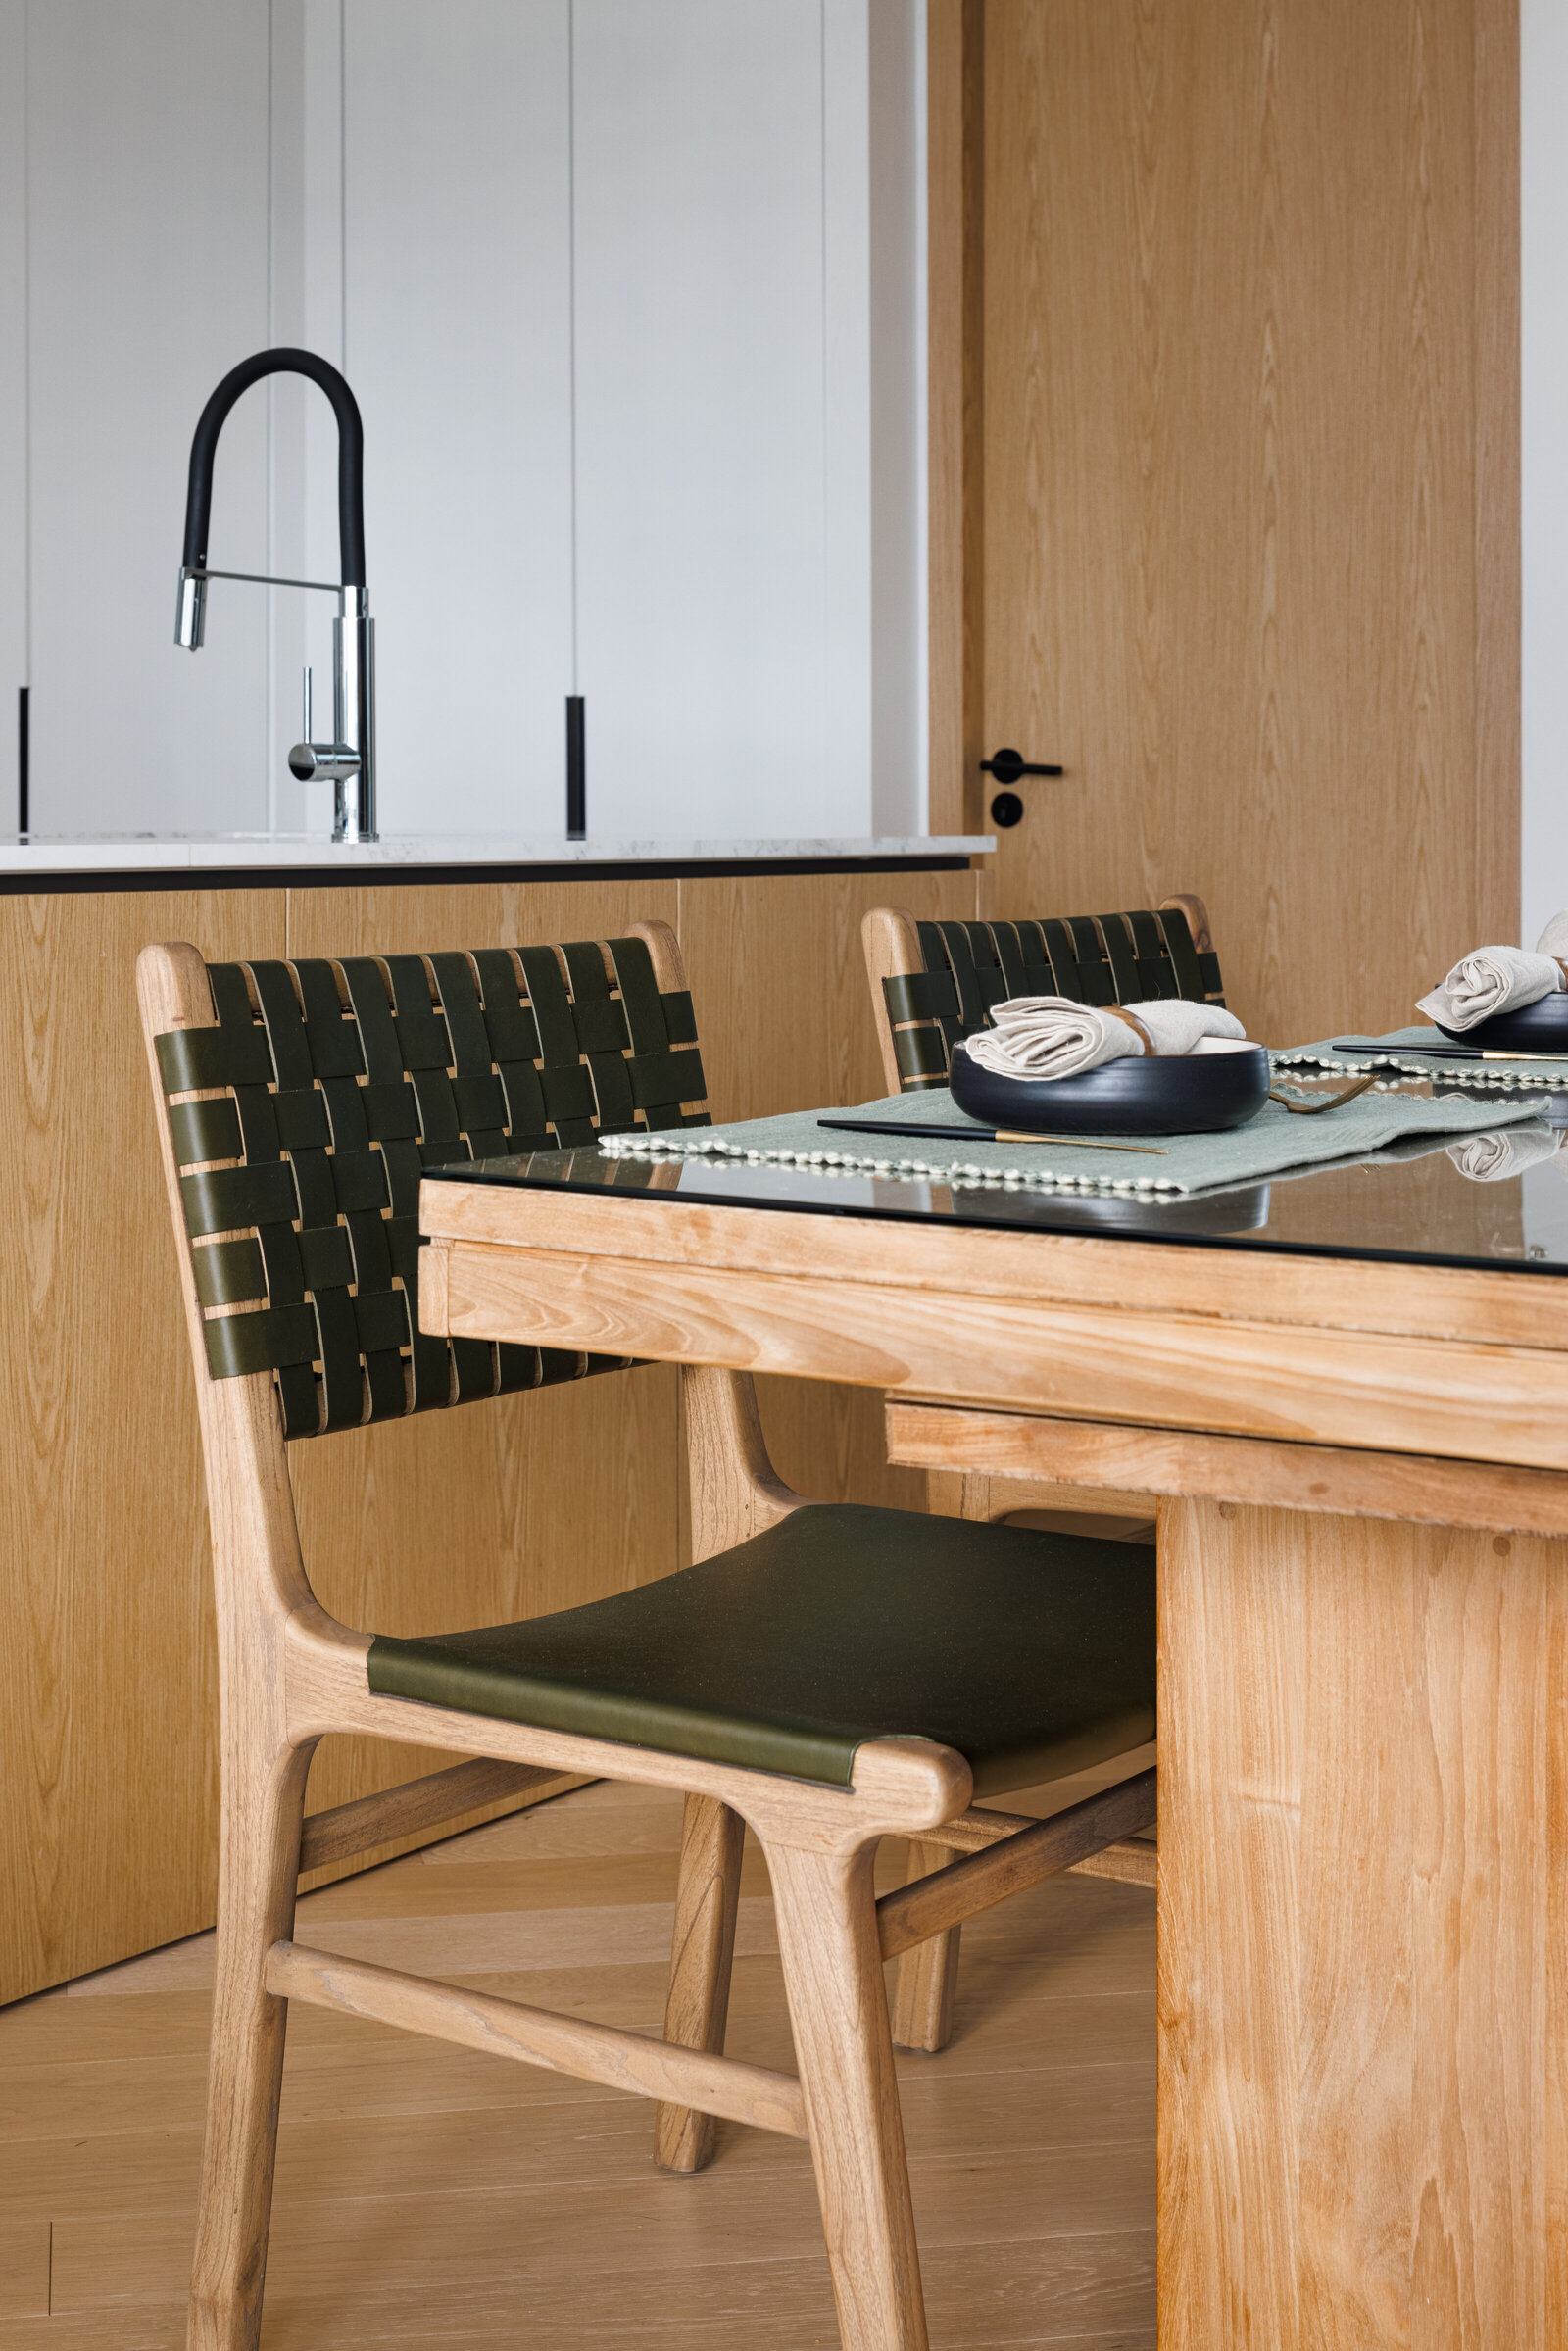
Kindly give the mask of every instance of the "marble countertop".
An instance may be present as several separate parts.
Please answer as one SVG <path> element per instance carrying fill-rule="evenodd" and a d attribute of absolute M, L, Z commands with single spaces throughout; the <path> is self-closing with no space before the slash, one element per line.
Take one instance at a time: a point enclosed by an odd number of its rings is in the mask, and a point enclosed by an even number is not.
<path fill-rule="evenodd" d="M 585 866 L 652 864 L 684 866 L 791 861 L 845 863 L 966 857 L 993 852 L 996 840 L 989 836 L 722 840 L 565 838 L 492 834 L 386 835 L 373 844 L 334 845 L 328 834 L 223 834 L 202 835 L 126 835 L 92 838 L 0 835 L 0 874 L 38 875 L 276 869 L 331 867 L 347 873 L 407 866 Z"/>

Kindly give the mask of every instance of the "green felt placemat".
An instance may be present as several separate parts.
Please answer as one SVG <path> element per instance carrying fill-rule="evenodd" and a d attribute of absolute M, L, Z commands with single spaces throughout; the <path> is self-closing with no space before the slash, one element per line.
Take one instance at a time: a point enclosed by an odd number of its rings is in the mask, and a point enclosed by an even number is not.
<path fill-rule="evenodd" d="M 1363 1157 L 1402 1139 L 1482 1132 L 1530 1117 L 1528 1104 L 1475 1103 L 1452 1096 L 1437 1101 L 1391 1092 L 1372 1093 L 1313 1118 L 1293 1114 L 1271 1101 L 1247 1126 L 1218 1133 L 1158 1137 L 1150 1155 L 1093 1148 L 1088 1140 L 1035 1145 L 995 1144 L 980 1124 L 966 1120 L 947 1089 L 886 1098 L 847 1109 L 810 1111 L 707 1128 L 601 1138 L 600 1150 L 613 1156 L 685 1155 L 951 1181 L 1011 1183 L 1058 1193 L 1186 1196 L 1325 1162 Z M 879 1119 L 905 1126 L 974 1125 L 975 1141 L 837 1133 L 818 1124 L 822 1117 Z"/>

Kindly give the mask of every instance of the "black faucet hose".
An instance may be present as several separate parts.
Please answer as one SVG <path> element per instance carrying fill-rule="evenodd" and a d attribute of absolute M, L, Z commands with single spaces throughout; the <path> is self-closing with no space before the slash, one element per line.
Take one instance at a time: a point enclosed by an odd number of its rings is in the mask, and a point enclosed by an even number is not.
<path fill-rule="evenodd" d="M 202 412 L 193 437 L 189 468 L 183 562 L 186 570 L 205 571 L 211 512 L 214 457 L 220 430 L 237 399 L 254 383 L 274 372 L 297 372 L 318 384 L 331 401 L 338 424 L 338 487 L 341 579 L 345 586 L 366 587 L 364 505 L 364 428 L 357 402 L 341 371 L 317 355 L 304 349 L 280 347 L 256 354 L 231 369 L 217 386 Z"/>

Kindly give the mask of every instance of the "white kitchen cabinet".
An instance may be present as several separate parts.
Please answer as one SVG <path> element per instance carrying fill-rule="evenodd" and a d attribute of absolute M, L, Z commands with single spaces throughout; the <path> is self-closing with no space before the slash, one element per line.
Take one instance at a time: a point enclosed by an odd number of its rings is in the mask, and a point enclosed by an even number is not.
<path fill-rule="evenodd" d="M 227 367 L 268 341 L 269 11 L 265 0 L 38 0 L 25 12 L 27 627 L 31 701 L 31 819 L 36 830 L 97 833 L 252 827 L 267 820 L 267 622 L 264 590 L 214 589 L 207 648 L 194 658 L 174 647 L 173 622 L 189 439 L 202 402 Z M 265 567 L 268 471 L 266 399 L 254 393 L 233 416 L 220 450 L 213 512 L 213 560 L 235 569 Z"/>
<path fill-rule="evenodd" d="M 381 828 L 560 829 L 563 808 L 564 703 L 571 673 L 572 446 L 569 0 L 348 0 L 344 56 L 344 365 L 367 420 L 367 560 L 377 631 Z"/>
<path fill-rule="evenodd" d="M 586 697 L 590 836 L 859 833 L 873 825 L 868 9 L 859 0 L 347 0 L 342 63 L 343 358 L 368 418 L 368 530 L 378 635 L 383 826 L 422 823 L 554 830 L 564 821 L 564 696 Z M 894 644 L 907 693 L 915 679 L 912 648 Z M 893 830 L 919 822 L 910 789 Z"/>
<path fill-rule="evenodd" d="M 846 736 L 830 728 L 828 616 L 838 588 L 829 567 L 841 552 L 864 576 L 864 545 L 839 548 L 829 511 L 830 431 L 843 420 L 830 384 L 824 275 L 828 234 L 822 10 L 817 0 L 576 0 L 575 26 L 578 679 L 586 698 L 590 831 L 850 835 L 869 830 L 869 746 L 862 702 Z"/>
<path fill-rule="evenodd" d="M 0 305 L 24 309 L 25 373 L 0 366 L 0 513 L 26 509 L 25 559 L 0 570 L 0 649 L 31 666 L 34 827 L 62 831 L 325 827 L 328 797 L 287 777 L 304 657 L 329 708 L 329 598 L 218 583 L 198 658 L 172 646 L 172 606 L 189 438 L 203 401 L 229 365 L 271 342 L 302 342 L 344 367 L 366 416 L 368 581 L 376 627 L 382 831 L 560 831 L 564 819 L 564 698 L 586 696 L 589 837 L 830 836 L 920 828 L 919 612 L 917 269 L 915 0 L 0 0 L 0 55 L 25 50 L 25 169 L 0 178 Z M 220 443 L 211 547 L 215 564 L 317 578 L 336 576 L 335 429 L 317 392 L 279 377 L 237 406 Z M 909 124 L 901 170 L 887 171 L 888 121 Z M 885 160 L 873 191 L 872 123 Z"/>

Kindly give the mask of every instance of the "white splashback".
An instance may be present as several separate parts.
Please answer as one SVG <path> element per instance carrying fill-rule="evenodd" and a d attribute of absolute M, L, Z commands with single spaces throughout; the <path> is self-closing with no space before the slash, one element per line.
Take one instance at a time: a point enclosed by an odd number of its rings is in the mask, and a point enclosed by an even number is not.
<path fill-rule="evenodd" d="M 205 651 L 183 656 L 171 641 L 186 460 L 199 408 L 226 367 L 269 343 L 303 343 L 344 367 L 367 419 L 367 561 L 378 654 L 381 821 L 385 830 L 559 830 L 564 817 L 564 696 L 586 695 L 590 835 L 830 835 L 919 830 L 924 816 L 920 0 L 0 0 L 0 661 L 32 689 L 34 827 L 74 831 L 325 824 L 328 795 L 288 778 L 303 659 L 314 663 L 318 734 L 330 705 L 330 598 L 215 583 Z M 220 447 L 210 559 L 220 566 L 336 576 L 335 428 L 316 389 L 278 377 L 238 404 Z"/>

